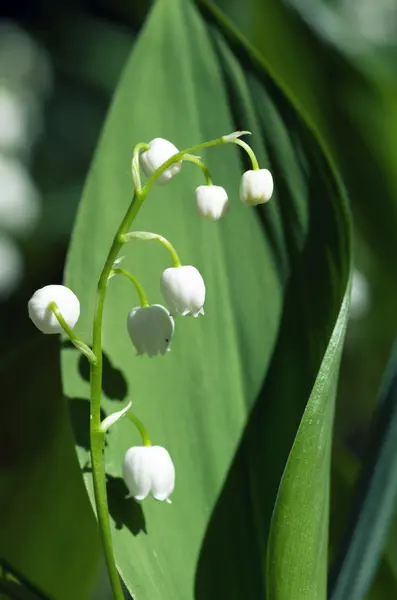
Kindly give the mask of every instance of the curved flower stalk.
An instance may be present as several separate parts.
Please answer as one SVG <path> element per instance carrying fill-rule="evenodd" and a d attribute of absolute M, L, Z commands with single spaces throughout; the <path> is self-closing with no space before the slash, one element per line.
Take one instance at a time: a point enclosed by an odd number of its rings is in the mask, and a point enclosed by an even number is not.
<path fill-rule="evenodd" d="M 159 138 L 137 144 L 133 151 L 131 168 L 133 184 L 132 200 L 116 232 L 98 281 L 91 347 L 82 340 L 74 330 L 80 314 L 80 303 L 75 294 L 64 286 L 50 285 L 34 293 L 28 304 L 29 315 L 35 325 L 45 334 L 64 333 L 90 363 L 90 444 L 95 503 L 102 543 L 114 599 L 124 600 L 123 594 L 114 557 L 107 499 L 104 460 L 104 443 L 106 431 L 127 414 L 142 436 L 142 446 L 132 446 L 125 453 L 123 464 L 123 476 L 130 495 L 140 501 L 150 494 L 160 501 L 168 501 L 175 484 L 175 467 L 168 452 L 163 446 L 152 446 L 145 426 L 130 410 L 130 403 L 101 422 L 101 401 L 103 358 L 102 345 L 102 321 L 108 283 L 113 277 L 122 275 L 132 283 L 139 298 L 140 305 L 132 308 L 127 317 L 127 332 L 138 353 L 150 356 L 168 353 L 175 328 L 174 317 L 204 314 L 206 287 L 201 273 L 193 265 L 183 265 L 175 248 L 167 239 L 156 233 L 129 230 L 153 185 L 169 183 L 181 170 L 187 161 L 200 169 L 206 182 L 195 190 L 196 206 L 202 216 L 216 221 L 225 215 L 229 206 L 228 194 L 224 188 L 214 185 L 209 169 L 195 153 L 203 149 L 230 144 L 238 145 L 247 153 L 252 164 L 252 169 L 243 174 L 240 187 L 240 197 L 243 203 L 251 206 L 268 201 L 273 193 L 273 181 L 269 170 L 260 169 L 252 148 L 239 138 L 247 131 L 237 131 L 180 151 L 170 141 Z M 120 266 L 120 252 L 124 244 L 133 240 L 156 241 L 166 248 L 173 264 L 165 269 L 160 278 L 160 288 L 168 308 L 158 304 L 150 304 L 141 284 L 133 274 Z M 147 178 L 143 186 L 141 180 L 141 166 Z"/>

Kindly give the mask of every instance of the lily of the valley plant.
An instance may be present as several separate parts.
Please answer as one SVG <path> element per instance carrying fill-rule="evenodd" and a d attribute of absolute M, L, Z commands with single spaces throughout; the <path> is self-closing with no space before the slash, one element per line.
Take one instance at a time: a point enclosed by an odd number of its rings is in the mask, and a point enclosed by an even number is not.
<path fill-rule="evenodd" d="M 273 175 L 266 169 L 260 169 L 253 149 L 239 138 L 248 132 L 237 132 L 180 151 L 169 141 L 158 137 L 149 143 L 138 143 L 133 151 L 132 164 L 133 194 L 132 201 L 115 235 L 98 282 L 96 306 L 93 323 L 92 348 L 73 331 L 80 314 L 80 302 L 71 290 L 61 285 L 49 285 L 35 292 L 28 303 L 29 316 L 38 329 L 46 334 L 64 333 L 90 363 L 90 440 L 92 471 L 96 508 L 106 562 L 115 600 L 124 599 L 114 557 L 107 501 L 104 459 L 104 443 L 106 430 L 126 415 L 136 427 L 142 439 L 142 445 L 130 446 L 123 459 L 123 476 L 129 496 L 141 501 L 150 494 L 158 501 L 168 501 L 175 485 L 175 467 L 165 447 L 152 445 L 147 428 L 130 409 L 132 403 L 101 421 L 102 357 L 102 319 L 107 287 L 112 276 L 124 276 L 134 285 L 140 305 L 132 307 L 126 318 L 127 331 L 138 354 L 152 356 L 159 354 L 165 355 L 169 351 L 175 328 L 174 317 L 203 315 L 206 290 L 202 274 L 192 265 L 183 265 L 176 250 L 168 240 L 156 233 L 129 230 L 154 184 L 166 184 L 181 171 L 183 162 L 189 161 L 201 168 L 206 184 L 198 187 L 195 192 L 196 208 L 201 215 L 212 220 L 219 220 L 229 209 L 228 194 L 224 188 L 213 184 L 209 169 L 194 153 L 202 149 L 231 143 L 238 145 L 246 151 L 252 163 L 252 169 L 243 174 L 240 187 L 240 199 L 245 204 L 251 206 L 267 202 L 273 193 Z M 120 266 L 119 254 L 123 246 L 131 240 L 156 241 L 168 250 L 172 263 L 159 277 L 160 289 L 166 305 L 150 304 L 141 284 L 133 274 Z M 140 165 L 147 177 L 146 184 L 141 184 Z"/>

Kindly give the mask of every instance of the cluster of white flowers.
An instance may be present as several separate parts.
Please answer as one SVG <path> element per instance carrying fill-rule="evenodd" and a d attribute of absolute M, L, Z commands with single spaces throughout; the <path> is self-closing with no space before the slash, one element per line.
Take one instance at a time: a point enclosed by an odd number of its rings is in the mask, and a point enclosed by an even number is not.
<path fill-rule="evenodd" d="M 240 187 L 240 199 L 245 205 L 254 206 L 268 202 L 272 196 L 274 187 L 272 175 L 270 171 L 266 169 L 247 170 L 242 177 Z M 209 184 L 197 187 L 195 193 L 196 204 L 199 214 L 212 220 L 218 220 L 225 215 L 229 207 L 228 195 L 225 189 L 217 185 Z M 176 146 L 169 141 L 161 138 L 156 138 L 149 143 L 149 148 L 141 156 L 141 163 L 145 174 L 149 177 L 170 158 L 179 152 Z M 158 177 L 156 183 L 165 184 L 181 171 L 182 161 L 173 164 Z"/>
<path fill-rule="evenodd" d="M 175 327 L 174 319 L 177 315 L 197 317 L 204 314 L 206 287 L 200 272 L 192 265 L 181 265 L 174 249 L 168 241 L 161 236 L 147 232 L 129 232 L 124 240 L 135 238 L 145 240 L 156 239 L 165 245 L 171 253 L 175 266 L 164 269 L 160 281 L 160 289 L 167 307 L 159 304 L 148 305 L 142 287 L 133 275 L 119 267 L 120 258 L 114 263 L 109 278 L 116 274 L 124 274 L 133 282 L 141 298 L 141 306 L 133 307 L 127 318 L 127 330 L 138 355 L 146 354 L 151 357 L 169 351 Z M 123 468 L 124 479 L 130 496 L 142 501 L 150 492 L 156 500 L 168 500 L 175 483 L 175 470 L 171 457 L 165 448 L 151 445 L 147 438 L 143 446 L 134 446 L 128 449 L 124 457 Z M 80 302 L 71 290 L 61 285 L 49 285 L 35 292 L 28 304 L 29 316 L 38 329 L 47 335 L 65 331 L 70 335 L 70 331 L 77 323 L 80 313 Z M 179 151 L 172 143 L 161 138 L 155 138 L 140 155 L 141 166 L 150 181 L 152 175 L 156 183 L 165 184 L 182 170 L 183 154 L 179 161 Z M 240 186 L 240 199 L 246 205 L 253 206 L 267 202 L 273 194 L 273 181 L 271 173 L 265 169 L 254 168 L 243 174 Z M 197 208 L 200 214 L 213 220 L 218 220 L 227 212 L 229 205 L 226 189 L 211 183 L 196 188 L 195 196 Z M 110 417 L 112 424 L 127 412 L 127 408 Z M 237 132 L 222 139 L 232 142 L 244 132 Z M 155 172 L 168 161 L 169 165 L 160 174 Z M 143 425 L 139 422 L 138 428 L 142 431 Z M 104 431 L 109 426 L 107 421 Z"/>

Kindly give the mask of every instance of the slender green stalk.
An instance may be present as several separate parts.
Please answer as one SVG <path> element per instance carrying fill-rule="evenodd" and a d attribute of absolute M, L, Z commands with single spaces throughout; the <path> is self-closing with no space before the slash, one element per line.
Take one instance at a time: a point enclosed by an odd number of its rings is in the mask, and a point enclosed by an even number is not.
<path fill-rule="evenodd" d="M 134 188 L 139 195 L 141 188 L 140 171 L 139 166 L 140 154 L 142 150 L 145 151 L 149 149 L 149 144 L 145 143 L 140 143 L 135 146 L 133 151 L 132 166 L 132 175 L 134 186 Z"/>
<path fill-rule="evenodd" d="M 142 307 L 149 306 L 147 298 L 143 288 L 138 279 L 131 273 L 129 271 L 122 268 L 117 267 L 112 269 L 113 274 L 119 274 L 124 276 L 130 280 L 133 284 L 139 296 L 141 305 Z"/>
<path fill-rule="evenodd" d="M 148 433 L 142 422 L 131 412 L 127 412 L 127 416 L 134 424 L 137 428 L 141 436 L 142 440 L 144 446 L 152 446 L 151 441 Z"/>
<path fill-rule="evenodd" d="M 182 265 L 178 254 L 176 250 L 169 240 L 162 236 L 158 234 L 152 232 L 138 231 L 133 231 L 125 234 L 122 237 L 123 242 L 126 243 L 130 241 L 135 240 L 147 241 L 152 240 L 157 241 L 167 249 L 170 254 L 175 267 L 178 267 Z M 118 269 L 112 269 L 115 271 Z"/>
<path fill-rule="evenodd" d="M 113 594 L 115 600 L 125 600 L 115 562 L 108 510 L 106 484 L 106 478 L 103 453 L 104 449 L 104 433 L 101 428 L 100 406 L 101 402 L 103 357 L 102 352 L 102 322 L 107 283 L 111 270 L 123 243 L 121 236 L 128 230 L 142 203 L 142 197 L 135 193 L 131 203 L 114 239 L 100 277 L 97 289 L 97 297 L 93 328 L 93 351 L 96 357 L 96 363 L 91 365 L 90 381 L 91 387 L 90 420 L 91 459 L 95 501 L 101 539 Z"/>
<path fill-rule="evenodd" d="M 85 356 L 91 364 L 95 364 L 96 360 L 96 356 L 95 355 L 88 345 L 84 343 L 74 331 L 66 322 L 56 303 L 52 301 L 49 305 L 49 309 L 53 312 L 59 323 L 66 334 L 75 347 Z"/>
<path fill-rule="evenodd" d="M 183 161 L 186 161 L 191 162 L 195 164 L 200 168 L 203 173 L 206 180 L 206 184 L 208 185 L 212 185 L 213 183 L 209 170 L 199 157 L 189 154 L 188 154 L 183 157 Z"/>
<path fill-rule="evenodd" d="M 240 146 L 241 147 L 246 151 L 249 156 L 254 170 L 258 170 L 259 169 L 259 165 L 256 157 L 252 149 L 247 143 L 242 140 L 238 139 L 234 139 L 232 143 L 236 143 L 235 144 Z"/>
<path fill-rule="evenodd" d="M 127 241 L 126 234 L 144 201 L 151 187 L 162 173 L 171 165 L 182 160 L 186 154 L 193 153 L 201 149 L 239 141 L 230 139 L 226 136 L 196 145 L 177 153 L 171 157 L 148 178 L 145 185 L 141 188 L 139 169 L 139 153 L 148 148 L 148 144 L 138 144 L 133 151 L 132 172 L 135 191 L 130 205 L 116 233 L 98 282 L 96 305 L 93 324 L 93 341 L 92 348 L 95 358 L 95 362 L 91 362 L 90 381 L 91 390 L 90 399 L 90 437 L 92 472 L 96 509 L 101 539 L 113 594 L 114 600 L 125 600 L 115 562 L 107 502 L 106 478 L 103 451 L 105 435 L 101 428 L 100 410 L 101 406 L 102 376 L 103 363 L 102 344 L 102 323 L 107 284 L 115 261 L 123 244 Z M 141 433 L 144 445 L 151 445 L 148 435 L 142 423 L 133 415 L 129 412 L 128 417 L 135 423 Z M 158 235 L 157 240 L 168 248 L 176 267 L 181 264 L 176 251 L 166 239 Z"/>
<path fill-rule="evenodd" d="M 145 198 L 151 187 L 162 173 L 168 169 L 174 163 L 182 161 L 185 155 L 188 155 L 194 153 L 199 150 L 206 148 L 213 147 L 221 145 L 228 143 L 235 143 L 230 141 L 229 141 L 224 136 L 190 147 L 175 154 L 162 164 L 148 179 L 145 184 L 142 188 L 141 193 L 141 197 L 144 196 Z"/>
<path fill-rule="evenodd" d="M 181 266 L 181 262 L 178 254 L 173 246 L 167 239 L 160 235 L 158 235 L 155 239 L 162 245 L 167 249 L 171 256 L 174 266 L 177 267 Z"/>
<path fill-rule="evenodd" d="M 226 135 L 185 149 L 175 154 L 162 164 L 148 179 L 146 183 L 142 188 L 140 195 L 144 199 L 152 186 L 160 175 L 169 168 L 172 164 L 184 160 L 185 155 L 189 155 L 206 148 L 218 146 L 231 143 L 238 145 L 246 151 L 250 158 L 254 170 L 259 169 L 259 164 L 253 151 L 248 144 L 238 138 L 228 135 Z M 243 133 L 250 133 L 248 132 L 240 132 Z"/>

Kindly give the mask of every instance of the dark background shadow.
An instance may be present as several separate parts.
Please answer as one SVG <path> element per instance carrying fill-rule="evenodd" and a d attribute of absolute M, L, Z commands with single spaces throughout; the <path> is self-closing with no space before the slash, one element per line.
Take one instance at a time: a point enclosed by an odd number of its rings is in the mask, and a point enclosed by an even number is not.
<path fill-rule="evenodd" d="M 88 399 L 84 398 L 74 398 L 66 398 L 73 433 L 76 444 L 88 451 L 90 450 L 90 404 Z M 105 411 L 101 408 L 100 412 L 101 418 L 101 422 L 106 416 Z"/>
<path fill-rule="evenodd" d="M 114 522 L 116 529 L 120 530 L 126 526 L 135 537 L 141 532 L 147 534 L 146 522 L 141 503 L 137 502 L 134 498 L 127 498 L 128 490 L 122 477 L 116 477 L 106 473 L 106 483 L 108 502 L 109 513 Z M 84 473 L 92 473 L 92 469 L 89 463 L 80 470 Z"/>
<path fill-rule="evenodd" d="M 128 491 L 122 478 L 107 475 L 107 488 L 109 512 L 114 521 L 116 529 L 120 530 L 124 527 L 127 527 L 131 533 L 135 536 L 142 532 L 147 534 L 146 523 L 144 513 L 141 504 L 137 502 L 134 498 L 126 498 Z"/>
<path fill-rule="evenodd" d="M 106 397 L 113 400 L 123 401 L 126 397 L 128 392 L 128 385 L 121 370 L 113 366 L 110 360 L 104 352 L 103 355 L 103 367 L 102 390 Z M 89 382 L 90 378 L 90 367 L 89 363 L 85 357 L 81 354 L 79 361 L 79 374 L 85 381 Z"/>
<path fill-rule="evenodd" d="M 128 384 L 121 370 L 113 366 L 113 364 L 105 353 L 103 354 L 102 390 L 105 396 L 112 400 L 116 400 L 121 401 L 125 399 L 128 393 Z M 80 375 L 84 381 L 89 382 L 90 380 L 90 365 L 85 356 L 79 353 L 78 370 Z M 61 347 L 64 348 L 71 349 L 77 353 L 78 351 L 69 339 L 62 340 Z"/>

